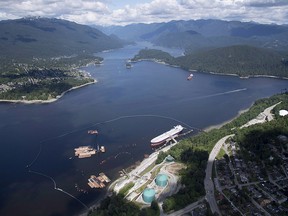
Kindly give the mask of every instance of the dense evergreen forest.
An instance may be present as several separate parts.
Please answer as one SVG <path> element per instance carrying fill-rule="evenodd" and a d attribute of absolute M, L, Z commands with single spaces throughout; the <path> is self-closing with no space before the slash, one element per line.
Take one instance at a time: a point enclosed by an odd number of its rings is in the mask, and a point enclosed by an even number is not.
<path fill-rule="evenodd" d="M 261 75 L 283 77 L 288 77 L 288 53 L 274 51 L 272 50 L 244 45 L 233 46 L 220 48 L 204 51 L 175 58 L 169 54 L 159 50 L 151 49 L 145 49 L 140 51 L 131 61 L 137 61 L 143 59 L 151 59 L 161 61 L 171 65 L 178 66 L 186 70 L 195 70 L 201 72 L 212 72 L 222 74 L 235 74 L 241 77 L 245 77 Z"/>
<path fill-rule="evenodd" d="M 235 140 L 237 140 L 245 151 L 253 151 L 259 157 L 268 157 L 269 153 L 265 152 L 268 149 L 264 146 L 267 141 L 280 135 L 284 135 L 288 136 L 288 117 L 280 117 L 278 114 L 280 109 L 287 109 L 288 105 L 288 94 L 284 93 L 267 98 L 256 101 L 249 111 L 243 113 L 235 119 L 218 129 L 214 129 L 207 132 L 203 132 L 197 135 L 180 141 L 177 145 L 173 147 L 166 153 L 160 152 L 156 163 L 160 163 L 169 154 L 174 157 L 177 161 L 186 165 L 186 168 L 180 172 L 182 188 L 178 193 L 173 195 L 165 200 L 162 207 L 164 212 L 169 212 L 180 209 L 197 200 L 205 195 L 204 184 L 205 172 L 207 160 L 210 152 L 218 140 L 227 135 L 235 133 Z M 133 208 L 134 210 L 133 215 L 154 215 L 152 214 L 148 214 L 140 213 L 140 209 L 132 203 L 125 200 L 121 200 L 121 197 L 114 195 L 105 199 L 99 208 L 90 215 L 127 215 L 127 209 Z M 262 124 L 240 129 L 240 127 L 252 119 L 258 116 L 258 114 L 268 107 L 277 103 L 281 101 L 281 102 L 274 110 L 275 120 Z M 113 199 L 120 199 L 123 205 L 120 205 L 115 207 Z M 107 212 L 111 211 L 112 205 L 115 212 L 110 214 Z"/>

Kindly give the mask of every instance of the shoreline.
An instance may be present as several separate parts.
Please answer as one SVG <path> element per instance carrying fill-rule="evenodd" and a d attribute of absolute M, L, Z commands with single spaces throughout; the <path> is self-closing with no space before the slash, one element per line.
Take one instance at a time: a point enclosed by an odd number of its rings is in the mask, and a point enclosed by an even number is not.
<path fill-rule="evenodd" d="M 249 111 L 249 109 L 254 105 L 252 104 L 246 109 L 240 110 L 237 115 L 229 120 L 223 122 L 216 125 L 212 125 L 207 127 L 203 129 L 204 132 L 208 132 L 214 129 L 218 129 L 231 122 L 235 119 L 239 117 L 242 114 L 248 111 Z"/>
<path fill-rule="evenodd" d="M 228 74 L 223 73 L 219 73 L 210 71 L 211 72 L 205 71 L 200 71 L 193 69 L 189 69 L 187 70 L 180 67 L 182 66 L 174 65 L 167 63 L 166 62 L 159 59 L 139 59 L 137 60 L 131 60 L 131 63 L 137 63 L 143 61 L 150 61 L 161 64 L 176 68 L 180 68 L 184 70 L 185 71 L 190 72 L 205 73 L 214 75 L 231 76 L 235 76 L 240 78 L 241 79 L 258 78 L 265 78 L 282 79 L 287 80 L 288 78 L 288 77 L 283 77 L 271 75 L 255 75 L 241 76 L 237 74 L 227 73 Z"/>
<path fill-rule="evenodd" d="M 46 100 L 10 100 L 0 99 L 0 103 L 15 103 L 32 104 L 47 104 L 55 102 L 61 98 L 67 93 L 71 91 L 75 90 L 79 88 L 85 87 L 85 86 L 97 83 L 97 81 L 95 78 L 94 81 L 90 82 L 77 86 L 75 86 L 63 92 L 55 98 L 50 99 Z"/>

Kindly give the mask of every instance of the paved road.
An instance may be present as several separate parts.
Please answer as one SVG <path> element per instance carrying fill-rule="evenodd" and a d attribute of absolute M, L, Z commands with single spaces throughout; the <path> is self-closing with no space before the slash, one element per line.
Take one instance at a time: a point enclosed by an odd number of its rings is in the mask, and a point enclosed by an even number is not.
<path fill-rule="evenodd" d="M 216 202 L 214 194 L 214 186 L 212 176 L 213 163 L 220 150 L 222 146 L 228 138 L 229 138 L 235 135 L 233 133 L 232 135 L 228 135 L 224 137 L 217 142 L 214 147 L 210 153 L 207 164 L 206 171 L 205 170 L 206 174 L 204 181 L 204 185 L 206 192 L 206 199 L 208 202 L 210 206 L 210 208 L 212 212 L 213 213 L 217 212 L 220 216 L 221 215 L 220 211 Z"/>

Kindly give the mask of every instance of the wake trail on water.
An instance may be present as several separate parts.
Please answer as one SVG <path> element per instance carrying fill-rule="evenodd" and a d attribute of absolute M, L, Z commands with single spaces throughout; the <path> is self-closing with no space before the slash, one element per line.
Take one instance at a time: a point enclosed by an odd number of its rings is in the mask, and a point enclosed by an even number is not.
<path fill-rule="evenodd" d="M 204 98 L 218 96 L 222 95 L 235 93 L 243 91 L 246 91 L 247 89 L 248 88 L 244 88 L 240 89 L 232 90 L 220 93 L 213 94 L 205 96 L 203 96 Z"/>
<path fill-rule="evenodd" d="M 245 91 L 248 89 L 246 88 L 241 88 L 243 89 L 238 89 L 224 92 L 212 94 L 211 95 L 207 95 L 194 98 L 197 99 L 201 99 L 213 97 L 224 95 L 229 94 L 235 93 L 243 91 Z"/>
<path fill-rule="evenodd" d="M 223 95 L 231 94 L 240 92 L 248 90 L 246 89 L 248 88 L 244 88 L 240 89 L 237 89 L 224 92 L 217 93 L 208 95 L 201 96 L 185 99 L 183 99 L 177 102 L 183 102 L 195 100 L 208 98 L 215 97 Z"/>

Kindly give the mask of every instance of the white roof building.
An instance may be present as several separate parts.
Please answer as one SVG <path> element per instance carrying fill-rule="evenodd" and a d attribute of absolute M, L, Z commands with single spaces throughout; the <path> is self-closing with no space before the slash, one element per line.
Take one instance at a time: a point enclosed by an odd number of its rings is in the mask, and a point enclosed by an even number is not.
<path fill-rule="evenodd" d="M 280 116 L 284 116 L 288 115 L 288 111 L 286 110 L 280 110 L 279 113 Z"/>

